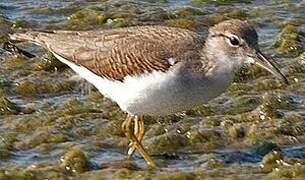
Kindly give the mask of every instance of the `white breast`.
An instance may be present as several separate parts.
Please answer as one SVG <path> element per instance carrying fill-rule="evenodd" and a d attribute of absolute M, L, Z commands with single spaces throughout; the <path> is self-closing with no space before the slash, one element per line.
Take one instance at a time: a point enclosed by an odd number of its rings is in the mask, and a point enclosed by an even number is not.
<path fill-rule="evenodd" d="M 225 88 L 223 87 L 223 82 L 220 84 L 214 81 L 216 79 L 208 79 L 200 77 L 184 76 L 178 73 L 179 65 L 177 65 L 167 73 L 157 71 L 140 76 L 134 77 L 129 76 L 125 77 L 123 82 L 108 80 L 110 79 L 100 77 L 84 67 L 72 63 L 58 55 L 54 54 L 59 60 L 67 65 L 82 77 L 91 83 L 104 95 L 117 102 L 121 109 L 131 114 L 162 115 L 166 115 L 188 109 L 199 104 L 205 103 L 212 98 L 220 94 Z M 219 79 L 218 81 L 227 81 L 227 79 Z M 215 90 L 211 89 L 218 88 Z"/>

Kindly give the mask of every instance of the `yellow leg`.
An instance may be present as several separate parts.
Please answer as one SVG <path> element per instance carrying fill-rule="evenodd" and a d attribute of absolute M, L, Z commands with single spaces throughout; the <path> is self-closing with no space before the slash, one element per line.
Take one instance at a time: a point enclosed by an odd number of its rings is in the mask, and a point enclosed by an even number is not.
<path fill-rule="evenodd" d="M 139 143 L 141 143 L 142 140 L 145 132 L 144 125 L 143 116 L 136 116 L 134 119 L 134 134 L 136 137 Z M 128 151 L 128 155 L 131 156 L 134 152 L 136 148 L 135 145 L 131 144 L 130 143 L 130 147 Z"/>
<path fill-rule="evenodd" d="M 140 117 L 136 116 L 134 118 L 134 134 L 137 138 L 139 140 L 137 136 L 138 136 L 139 131 L 139 127 L 138 118 Z M 133 146 L 131 141 L 129 144 L 129 148 L 130 147 L 128 151 L 128 155 L 130 156 L 134 153 L 132 152 L 130 153 L 131 146 L 132 148 Z M 135 150 L 133 147 L 133 152 Z M 140 143 L 142 142 L 140 141 L 139 141 Z"/>
<path fill-rule="evenodd" d="M 138 151 L 142 156 L 149 166 L 156 167 L 156 165 L 153 160 L 146 151 L 143 147 L 138 140 L 139 139 L 134 135 L 134 131 L 133 133 L 130 128 L 132 120 L 132 116 L 128 115 L 126 119 L 123 123 L 122 126 L 123 131 L 124 131 L 126 136 L 131 143 L 131 149 L 133 146 L 135 150 L 136 148 Z M 138 130 L 137 134 L 139 134 L 138 136 L 138 138 L 141 133 L 142 134 L 140 139 L 142 140 L 144 133 L 144 124 L 142 125 L 143 129 L 142 127 L 143 130 L 141 130 L 139 123 L 137 128 Z M 136 119 L 139 119 L 139 117 L 135 116 Z"/>

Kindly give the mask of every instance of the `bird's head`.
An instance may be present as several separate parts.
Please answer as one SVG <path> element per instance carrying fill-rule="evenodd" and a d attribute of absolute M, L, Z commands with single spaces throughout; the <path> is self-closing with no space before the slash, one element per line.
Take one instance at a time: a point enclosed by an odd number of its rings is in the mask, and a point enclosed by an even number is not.
<path fill-rule="evenodd" d="M 257 33 L 253 27 L 245 21 L 237 20 L 227 20 L 215 25 L 209 29 L 209 33 L 205 45 L 208 52 L 206 52 L 210 58 L 222 61 L 228 65 L 226 66 L 231 66 L 235 69 L 239 69 L 243 65 L 249 63 L 255 64 L 265 69 L 284 81 L 284 82 L 288 83 L 286 78 L 270 59 L 266 58 L 258 48 L 258 37 Z"/>

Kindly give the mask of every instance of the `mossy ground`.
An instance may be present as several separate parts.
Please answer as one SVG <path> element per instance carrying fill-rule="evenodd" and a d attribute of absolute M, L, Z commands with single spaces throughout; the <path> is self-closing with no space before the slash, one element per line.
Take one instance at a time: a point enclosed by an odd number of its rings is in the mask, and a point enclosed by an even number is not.
<path fill-rule="evenodd" d="M 160 24 L 195 30 L 206 34 L 206 28 L 223 20 L 234 18 L 247 20 L 259 30 L 261 49 L 268 54 L 275 54 L 274 58 L 288 77 L 290 85 L 286 85 L 256 66 L 246 67 L 237 74 L 235 81 L 224 94 L 207 104 L 182 113 L 165 117 L 145 117 L 146 133 L 143 143 L 156 160 L 160 168 L 156 170 L 147 168 L 143 160 L 137 155 L 130 159 L 126 159 L 127 141 L 121 129 L 121 124 L 126 115 L 113 102 L 99 94 L 97 90 L 86 82 L 75 77 L 72 71 L 44 50 L 28 43 L 20 43 L 19 46 L 32 52 L 37 56 L 33 59 L 12 55 L 0 55 L 0 179 L 99 179 L 103 178 L 114 179 L 132 178 L 137 179 L 254 179 L 305 178 L 305 105 L 305 83 L 304 22 L 304 3 L 283 1 L 264 1 L 263 6 L 257 1 L 183 1 L 187 6 L 163 0 L 157 1 L 95 1 L 76 3 L 66 1 L 60 6 L 50 3 L 48 8 L 38 7 L 24 10 L 24 18 L 0 18 L 0 44 L 7 40 L 7 33 L 23 28 L 88 30 L 96 30 L 138 25 Z M 0 11 L 7 12 L 7 4 L 0 3 Z M 12 8 L 10 13 L 17 13 L 17 9 Z"/>

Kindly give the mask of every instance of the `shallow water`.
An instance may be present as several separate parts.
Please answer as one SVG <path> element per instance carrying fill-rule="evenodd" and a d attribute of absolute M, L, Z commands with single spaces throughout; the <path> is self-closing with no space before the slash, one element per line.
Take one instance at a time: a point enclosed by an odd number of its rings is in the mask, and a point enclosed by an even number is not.
<path fill-rule="evenodd" d="M 127 141 L 120 129 L 120 125 L 126 115 L 115 104 L 100 95 L 95 88 L 79 78 L 69 69 L 58 62 L 43 49 L 28 43 L 19 43 L 18 46 L 35 54 L 36 58 L 31 59 L 0 52 L 0 178 L 63 179 L 73 178 L 80 179 L 117 178 L 154 179 L 183 178 L 188 179 L 201 178 L 228 178 L 243 179 L 296 177 L 305 178 L 305 45 L 305 1 L 298 0 L 292 1 L 259 1 L 211 1 L 195 0 L 191 1 L 165 0 L 153 1 L 149 0 L 129 1 L 110 0 L 106 1 L 83 0 L 73 1 L 1 0 L 0 5 L 0 43 L 4 42 L 9 31 L 19 31 L 26 27 L 45 30 L 54 29 L 86 30 L 112 28 L 146 24 L 159 24 L 190 29 L 205 33 L 209 26 L 226 19 L 236 18 L 247 20 L 255 26 L 259 33 L 261 50 L 274 58 L 290 81 L 288 87 L 269 74 L 253 66 L 246 68 L 238 74 L 236 80 L 225 93 L 205 105 L 183 113 L 160 118 L 152 117 L 145 117 L 146 133 L 143 143 L 161 167 L 156 170 L 149 170 L 141 157 L 137 154 L 128 161 L 126 157 Z"/>

